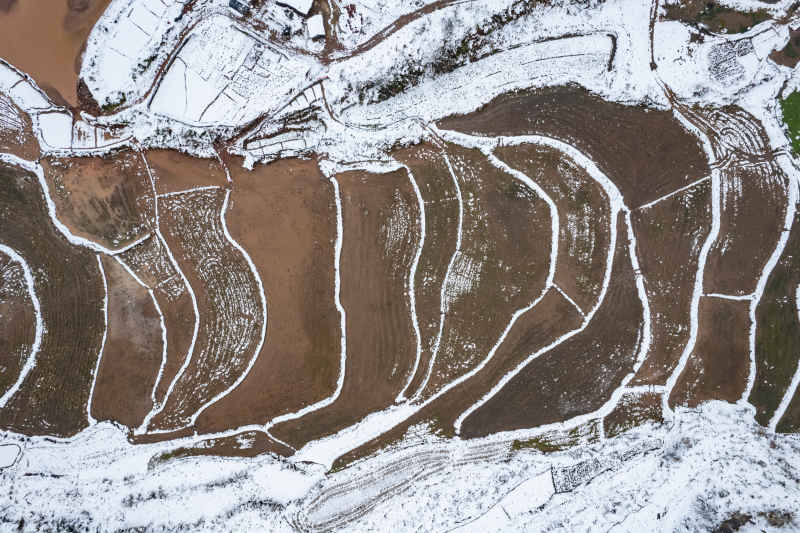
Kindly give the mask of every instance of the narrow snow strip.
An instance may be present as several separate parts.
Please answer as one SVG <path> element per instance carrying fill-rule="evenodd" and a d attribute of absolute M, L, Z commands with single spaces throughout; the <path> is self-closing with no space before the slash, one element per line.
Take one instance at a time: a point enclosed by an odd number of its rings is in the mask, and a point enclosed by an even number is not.
<path fill-rule="evenodd" d="M 441 342 L 446 315 L 446 299 L 447 287 L 452 269 L 458 254 L 461 249 L 463 233 L 464 204 L 458 179 L 447 154 L 443 148 L 441 153 L 445 161 L 454 184 L 458 202 L 458 222 L 456 240 L 456 247 L 449 261 L 441 287 L 440 294 L 440 307 L 439 326 L 436 338 L 434 342 L 431 355 L 426 374 L 413 397 L 412 401 L 417 400 L 426 387 L 430 379 Z"/>
<path fill-rule="evenodd" d="M 698 257 L 697 268 L 690 309 L 690 333 L 689 338 L 679 359 L 678 363 L 666 382 L 662 402 L 662 411 L 665 415 L 673 413 L 668 403 L 671 393 L 680 376 L 684 370 L 696 344 L 699 327 L 699 302 L 703 292 L 705 267 L 710 250 L 719 235 L 721 222 L 720 192 L 721 188 L 720 169 L 713 166 L 716 160 L 710 141 L 704 133 L 676 110 L 673 110 L 674 115 L 684 126 L 688 130 L 701 140 L 708 161 L 711 166 L 712 200 L 712 225 Z"/>
<path fill-rule="evenodd" d="M 407 173 L 417 199 L 420 216 L 419 220 L 420 226 L 420 238 L 411 268 L 408 283 L 408 290 L 413 329 L 414 329 L 416 341 L 416 355 L 414 364 L 408 376 L 404 386 L 396 398 L 396 402 L 404 401 L 406 392 L 418 370 L 422 352 L 422 340 L 416 311 L 415 284 L 416 273 L 423 248 L 425 243 L 426 231 L 425 207 L 423 198 L 417 183 L 409 167 L 403 165 Z"/>
<path fill-rule="evenodd" d="M 582 317 L 585 317 L 585 314 L 577 303 L 558 285 L 554 284 L 553 286 L 568 302 L 574 306 L 574 307 Z"/>
<path fill-rule="evenodd" d="M 16 251 L 5 245 L 0 244 L 0 252 L 7 255 L 21 266 L 28 291 L 34 309 L 35 319 L 35 333 L 34 340 L 29 354 L 15 382 L 0 398 L 0 408 L 3 408 L 13 396 L 20 388 L 25 379 L 34 367 L 41 343 L 44 330 L 44 326 L 39 299 L 36 294 L 34 284 L 34 280 L 28 264 Z"/>
<path fill-rule="evenodd" d="M 747 402 L 753 388 L 757 370 L 755 357 L 756 347 L 756 332 L 757 328 L 756 311 L 771 273 L 782 255 L 790 234 L 796 211 L 799 194 L 797 178 L 788 172 L 789 186 L 786 212 L 782 231 L 777 245 L 765 266 L 759 279 L 749 307 L 750 325 L 749 346 L 750 370 L 745 390 L 740 401 Z"/>
<path fill-rule="evenodd" d="M 229 202 L 230 192 L 230 188 L 226 192 L 225 197 L 220 215 L 220 220 L 223 231 L 226 238 L 242 255 L 245 259 L 256 281 L 258 286 L 263 318 L 259 341 L 249 362 L 243 373 L 227 388 L 216 395 L 210 400 L 201 406 L 192 416 L 187 426 L 193 425 L 202 412 L 238 387 L 246 378 L 252 369 L 260 354 L 265 340 L 267 321 L 267 300 L 260 275 L 250 256 L 242 246 L 236 241 L 232 237 L 227 227 L 225 216 Z"/>
<path fill-rule="evenodd" d="M 795 395 L 800 381 L 800 360 L 798 360 L 797 367 L 790 383 L 778 407 L 769 422 L 768 426 L 771 432 L 775 432 L 778 424 Z M 800 322 L 800 285 L 798 285 L 795 292 L 795 306 L 797 313 L 797 318 Z"/>
<path fill-rule="evenodd" d="M 146 234 L 125 246 L 112 252 L 107 255 L 117 255 L 125 252 L 131 249 L 145 241 L 149 239 L 153 235 L 150 233 Z"/>
<path fill-rule="evenodd" d="M 526 313 L 541 301 L 553 285 L 557 262 L 560 224 L 557 206 L 547 193 L 534 181 L 520 171 L 512 168 L 499 159 L 487 148 L 484 153 L 491 164 L 519 180 L 531 189 L 546 202 L 550 211 L 551 221 L 551 243 L 550 266 L 544 287 L 539 295 L 526 306 L 516 310 L 499 338 L 487 355 L 477 366 L 467 373 L 445 386 L 434 398 L 439 396 L 475 375 L 485 367 L 505 340 L 509 332 L 520 316 Z M 463 420 L 469 415 L 462 413 L 454 423 L 455 433 L 459 434 Z"/>
<path fill-rule="evenodd" d="M 753 300 L 754 294 L 739 295 L 733 295 L 717 293 L 707 293 L 702 295 L 707 297 L 740 301 L 748 301 Z"/>
<path fill-rule="evenodd" d="M 98 374 L 103 354 L 108 332 L 108 289 L 107 280 L 101 257 L 97 253 L 96 258 L 103 283 L 104 291 L 103 309 L 104 323 L 104 329 L 100 349 L 98 353 L 95 367 L 93 373 L 91 386 L 87 406 L 87 417 L 90 424 L 96 424 L 97 420 L 92 417 L 91 412 L 91 408 Z"/>
<path fill-rule="evenodd" d="M 0 153 L 0 161 L 9 164 L 21 167 L 30 172 L 36 175 L 41 187 L 46 202 L 48 213 L 53 223 L 58 230 L 71 244 L 88 248 L 95 252 L 109 255 L 113 255 L 133 246 L 138 243 L 138 241 L 120 250 L 115 250 L 109 249 L 85 238 L 74 235 L 58 218 L 55 204 L 51 197 L 48 185 L 44 176 L 42 166 L 38 163 L 20 158 L 12 154 L 4 153 Z"/>
<path fill-rule="evenodd" d="M 332 395 L 324 399 L 292 413 L 288 413 L 274 418 L 267 424 L 266 430 L 275 425 L 283 422 L 296 419 L 332 404 L 340 395 L 343 387 L 346 368 L 346 312 L 341 303 L 340 295 L 341 287 L 341 275 L 340 271 L 343 236 L 343 210 L 339 184 L 334 176 L 330 176 L 330 180 L 334 188 L 334 197 L 336 206 L 337 222 L 337 233 L 335 245 L 335 274 L 334 295 L 335 305 L 339 313 L 341 333 L 340 344 L 340 370 L 336 387 Z"/>
<path fill-rule="evenodd" d="M 660 202 L 694 187 L 699 184 L 707 181 L 712 178 L 710 176 L 706 176 L 691 183 L 675 190 L 648 203 L 641 205 L 636 209 L 647 209 Z"/>
<path fill-rule="evenodd" d="M 216 185 L 211 185 L 209 186 L 204 186 L 176 191 L 158 194 L 158 198 L 163 198 L 182 195 L 199 191 L 220 189 L 223 187 Z"/>

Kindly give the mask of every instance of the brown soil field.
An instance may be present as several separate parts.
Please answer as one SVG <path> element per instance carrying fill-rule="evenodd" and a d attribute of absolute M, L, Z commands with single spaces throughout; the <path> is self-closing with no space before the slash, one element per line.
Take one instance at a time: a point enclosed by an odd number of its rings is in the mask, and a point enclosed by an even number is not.
<path fill-rule="evenodd" d="M 29 116 L 24 112 L 9 98 L 0 92 L 0 152 L 13 154 L 28 160 L 37 160 L 40 155 L 40 148 L 32 127 L 32 123 Z"/>
<path fill-rule="evenodd" d="M 633 384 L 665 384 L 677 364 L 689 338 L 691 302 L 697 273 L 699 254 L 711 227 L 711 181 L 706 181 L 647 208 L 635 210 L 631 217 L 637 241 L 637 252 L 650 306 L 652 341 L 648 356 L 634 378 Z"/>
<path fill-rule="evenodd" d="M 334 432 L 359 420 L 370 412 L 382 409 L 392 404 L 403 386 L 416 358 L 416 348 L 407 289 L 411 266 L 419 241 L 419 216 L 416 198 L 405 169 L 383 174 L 354 171 L 337 174 L 342 198 L 343 236 L 340 270 L 341 278 L 341 303 L 346 311 L 347 357 L 343 388 L 338 399 L 328 407 L 312 412 L 304 417 L 277 425 L 271 433 L 294 446 Z"/>
<path fill-rule="evenodd" d="M 749 358 L 749 301 L 737 301 L 703 296 L 700 300 L 699 315 L 699 330 L 696 344 L 687 364 L 675 385 L 669 399 L 670 406 L 683 405 L 694 407 L 700 403 L 713 399 L 735 402 L 739 400 L 745 389 L 750 367 Z"/>
<path fill-rule="evenodd" d="M 523 145 L 498 148 L 495 152 L 498 158 L 527 175 L 543 188 L 557 206 L 559 215 L 559 251 L 555 279 L 555 283 L 576 302 L 583 312 L 587 313 L 596 303 L 601 290 L 608 250 L 610 217 L 608 198 L 601 186 L 569 157 L 549 147 L 537 145 Z"/>
<path fill-rule="evenodd" d="M 146 234 L 154 228 L 155 221 L 154 202 L 152 188 L 144 162 L 139 153 L 129 150 L 120 150 L 102 157 L 45 158 L 41 161 L 45 177 L 60 220 L 75 234 L 111 249 L 121 248 Z"/>
<path fill-rule="evenodd" d="M 131 428 L 138 427 L 153 406 L 151 396 L 162 360 L 163 346 L 160 319 L 149 293 L 115 259 L 105 256 L 103 262 L 108 288 L 108 328 L 106 340 L 96 379 L 91 414 L 96 420 L 113 420 Z"/>
<path fill-rule="evenodd" d="M 679 3 L 665 5 L 666 11 L 665 20 L 678 20 L 689 24 L 700 25 L 715 33 L 741 33 L 746 31 L 756 24 L 770 18 L 769 12 L 762 9 L 750 12 L 740 11 L 706 0 L 685 0 Z"/>
<path fill-rule="evenodd" d="M 328 397 L 336 388 L 340 362 L 340 318 L 334 302 L 334 242 L 336 238 L 336 212 L 333 187 L 321 174 L 315 161 L 297 160 L 280 160 L 248 171 L 238 166 L 231 166 L 233 185 L 226 218 L 230 234 L 250 255 L 261 277 L 267 299 L 268 315 L 266 339 L 258 359 L 248 376 L 230 395 L 204 412 L 195 425 L 203 432 L 217 431 L 250 423 L 265 423 L 275 416 L 294 411 Z"/>
<path fill-rule="evenodd" d="M 787 243 L 779 260 L 769 277 L 761 299 L 756 309 L 756 342 L 755 346 L 756 374 L 752 391 L 749 400 L 756 408 L 756 419 L 759 423 L 767 425 L 782 399 L 797 369 L 800 352 L 800 322 L 798 318 L 798 303 L 796 299 L 796 290 L 800 281 L 800 213 L 795 218 Z"/>
<path fill-rule="evenodd" d="M 795 394 L 785 412 L 779 421 L 776 428 L 776 432 L 785 433 L 796 433 L 800 432 L 800 394 Z"/>
<path fill-rule="evenodd" d="M 221 217 L 225 191 L 212 189 L 161 198 L 159 202 L 161 229 L 166 241 L 196 296 L 200 319 L 197 339 L 189 364 L 179 378 L 162 411 L 151 420 L 151 427 L 155 429 L 175 429 L 187 424 L 197 409 L 233 384 L 248 367 L 258 345 L 264 320 L 262 304 L 257 282 L 244 257 L 224 236 Z"/>
<path fill-rule="evenodd" d="M 175 150 L 146 150 L 144 156 L 152 173 L 157 193 L 161 194 L 181 191 L 204 186 L 226 186 L 227 180 L 224 169 L 217 159 L 203 159 L 191 156 Z"/>
<path fill-rule="evenodd" d="M 789 41 L 783 49 L 779 50 L 774 50 L 770 53 L 769 58 L 776 63 L 794 69 L 800 60 L 800 30 L 790 30 Z"/>
<path fill-rule="evenodd" d="M 642 205 L 709 174 L 708 164 L 699 141 L 684 129 L 670 111 L 655 110 L 607 102 L 576 86 L 564 86 L 501 95 L 479 110 L 470 114 L 443 119 L 437 124 L 441 128 L 482 135 L 510 135 L 539 134 L 552 137 L 572 145 L 587 155 L 619 188 L 628 206 Z M 594 131 L 598 135 L 586 135 Z"/>
<path fill-rule="evenodd" d="M 622 378 L 631 371 L 640 343 L 643 309 L 636 290 L 634 274 L 629 256 L 624 218 L 621 213 L 617 220 L 618 236 L 611 279 L 606 295 L 593 319 L 584 330 L 531 362 L 492 398 L 464 421 L 461 434 L 467 438 L 481 437 L 495 432 L 533 427 L 563 420 L 595 410 L 608 400 L 612 391 L 618 387 Z"/>
<path fill-rule="evenodd" d="M 35 339 L 35 310 L 25 281 L 22 267 L 0 251 L 0 397 L 17 381 L 20 372 L 29 356 Z M 0 243 L 4 242 L 0 237 Z"/>
<path fill-rule="evenodd" d="M 46 328 L 37 357 L 37 362 L 20 389 L 0 412 L 0 427 L 25 434 L 72 435 L 87 425 L 87 405 L 90 388 L 104 330 L 103 302 L 104 291 L 96 257 L 93 253 L 69 244 L 51 223 L 37 178 L 12 167 L 0 166 L 0 241 L 18 252 L 27 262 L 33 274 L 36 294 L 40 302 L 43 321 Z"/>
<path fill-rule="evenodd" d="M 247 431 L 230 436 L 206 439 L 199 441 L 190 446 L 181 447 L 155 456 L 151 459 L 148 466 L 155 467 L 167 463 L 172 460 L 190 457 L 204 456 L 253 457 L 267 453 L 288 457 L 293 451 L 269 438 L 268 434 L 258 431 Z"/>
<path fill-rule="evenodd" d="M 417 371 L 409 385 L 406 396 L 411 396 L 418 390 L 427 373 L 441 322 L 441 290 L 451 257 L 456 250 L 459 219 L 459 209 L 456 185 L 447 165 L 443 151 L 434 145 L 426 143 L 393 151 L 392 156 L 408 166 L 420 190 L 425 208 L 426 234 L 415 277 L 415 289 L 416 311 L 421 338 L 422 350 Z"/>
<path fill-rule="evenodd" d="M 54 0 L 48 2 L 45 10 L 41 3 L 28 1 L 12 2 L 8 10 L 0 10 L 0 49 L 4 58 L 18 68 L 30 74 L 45 91 L 57 102 L 67 103 L 72 106 L 77 105 L 77 86 L 82 54 L 85 42 L 94 24 L 108 5 L 111 0 Z"/>
<path fill-rule="evenodd" d="M 156 389 L 156 401 L 162 401 L 169 385 L 179 370 L 187 355 L 194 332 L 195 316 L 191 298 L 186 285 L 178 272 L 170 261 L 164 246 L 155 235 L 118 256 L 154 294 L 163 315 L 167 334 L 167 360 L 162 377 Z"/>
<path fill-rule="evenodd" d="M 765 131 L 756 118 L 736 106 L 720 109 L 693 109 L 685 114 L 699 126 L 708 136 L 717 159 L 725 163 L 721 171 L 721 208 L 719 236 L 710 251 L 705 271 L 704 288 L 706 292 L 739 295 L 749 294 L 754 291 L 763 268 L 776 245 L 783 227 L 787 198 L 788 178 L 774 160 Z"/>
<path fill-rule="evenodd" d="M 452 266 L 445 294 L 446 312 L 440 347 L 435 359 L 432 374 L 422 397 L 428 397 L 473 368 L 483 360 L 500 337 L 515 311 L 530 304 L 544 289 L 549 268 L 552 238 L 550 212 L 546 202 L 525 184 L 491 164 L 482 152 L 448 144 L 447 150 L 461 190 L 464 209 L 461 247 Z"/>
<path fill-rule="evenodd" d="M 604 426 L 605 436 L 609 438 L 613 437 L 647 421 L 663 423 L 662 406 L 662 394 L 647 392 L 645 393 L 626 393 L 622 395 L 616 407 L 604 419 Z"/>

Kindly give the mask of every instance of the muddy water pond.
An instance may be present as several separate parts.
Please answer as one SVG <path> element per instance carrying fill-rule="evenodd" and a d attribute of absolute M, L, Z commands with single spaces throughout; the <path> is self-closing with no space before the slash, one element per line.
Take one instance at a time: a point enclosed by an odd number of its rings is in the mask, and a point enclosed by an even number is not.
<path fill-rule="evenodd" d="M 0 0 L 0 57 L 32 76 L 55 102 L 77 106 L 77 83 L 83 46 L 94 24 L 111 0 Z"/>

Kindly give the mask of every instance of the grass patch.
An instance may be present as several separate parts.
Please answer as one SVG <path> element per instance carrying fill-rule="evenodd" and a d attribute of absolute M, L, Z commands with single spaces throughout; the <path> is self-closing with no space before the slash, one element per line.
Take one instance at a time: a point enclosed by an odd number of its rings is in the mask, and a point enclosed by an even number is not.
<path fill-rule="evenodd" d="M 789 137 L 792 146 L 792 150 L 795 155 L 800 154 L 800 93 L 794 91 L 786 98 L 780 100 L 780 104 L 782 113 L 783 120 L 789 131 Z"/>

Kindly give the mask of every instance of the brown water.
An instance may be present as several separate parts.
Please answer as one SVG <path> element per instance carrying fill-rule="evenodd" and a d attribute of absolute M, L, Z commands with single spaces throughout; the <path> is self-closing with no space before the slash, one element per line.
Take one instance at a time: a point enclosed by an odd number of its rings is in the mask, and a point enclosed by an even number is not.
<path fill-rule="evenodd" d="M 77 106 L 77 85 L 82 49 L 91 29 L 111 0 L 0 0 L 0 56 L 31 76 L 57 103 Z"/>

